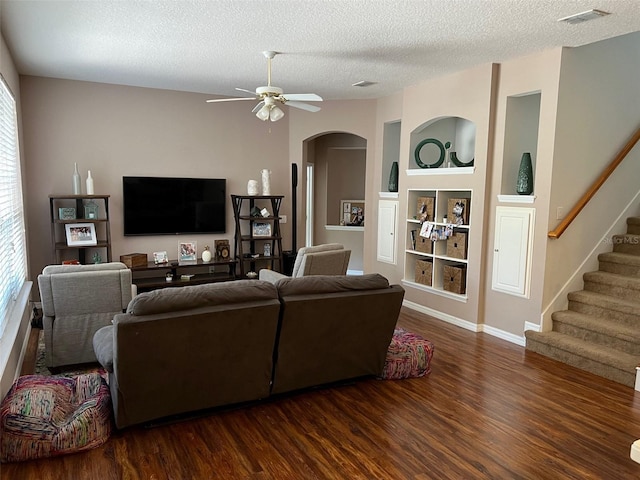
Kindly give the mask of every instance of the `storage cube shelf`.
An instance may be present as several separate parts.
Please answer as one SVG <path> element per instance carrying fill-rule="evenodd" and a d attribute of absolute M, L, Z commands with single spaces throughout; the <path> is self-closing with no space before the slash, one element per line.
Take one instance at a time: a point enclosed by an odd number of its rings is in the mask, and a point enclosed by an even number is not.
<path fill-rule="evenodd" d="M 466 300 L 466 280 L 468 256 L 468 249 L 470 237 L 469 213 L 472 206 L 470 190 L 408 190 L 406 228 L 405 266 L 404 283 L 423 290 L 462 300 Z M 446 239 L 442 238 L 436 241 L 420 236 L 421 223 L 421 212 L 426 214 L 428 220 L 434 224 L 434 230 L 443 232 L 447 226 L 453 224 L 453 235 Z M 458 223 L 462 220 L 463 224 L 455 225 L 457 216 Z"/>

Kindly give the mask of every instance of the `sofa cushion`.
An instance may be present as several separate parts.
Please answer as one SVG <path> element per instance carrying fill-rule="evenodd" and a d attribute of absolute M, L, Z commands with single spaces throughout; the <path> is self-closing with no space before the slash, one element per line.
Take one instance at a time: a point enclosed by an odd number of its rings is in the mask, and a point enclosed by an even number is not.
<path fill-rule="evenodd" d="M 284 278 L 275 283 L 281 297 L 296 295 L 318 294 L 365 290 L 372 290 L 388 288 L 389 284 L 388 280 L 383 276 L 377 273 L 358 276 L 343 276 L 321 275 L 293 278 Z"/>
<path fill-rule="evenodd" d="M 113 344 L 113 325 L 103 327 L 96 332 L 93 337 L 93 346 L 96 357 L 99 363 L 109 372 L 113 372 L 114 351 Z"/>
<path fill-rule="evenodd" d="M 133 315 L 150 315 L 197 308 L 279 298 L 275 286 L 268 282 L 257 280 L 239 280 L 235 281 L 173 288 L 165 288 L 139 294 L 128 304 L 127 313 Z"/>

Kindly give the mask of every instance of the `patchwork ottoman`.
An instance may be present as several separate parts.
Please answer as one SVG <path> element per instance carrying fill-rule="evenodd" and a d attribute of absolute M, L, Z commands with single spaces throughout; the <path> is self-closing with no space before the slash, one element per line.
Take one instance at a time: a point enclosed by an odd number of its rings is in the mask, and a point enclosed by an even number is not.
<path fill-rule="evenodd" d="M 387 379 L 401 379 L 415 377 L 422 377 L 430 372 L 430 364 L 434 349 L 433 343 L 417 334 L 409 332 L 401 328 L 397 328 L 394 332 L 391 342 L 388 349 L 383 372 L 380 378 Z"/>
<path fill-rule="evenodd" d="M 0 405 L 0 462 L 20 461 L 77 452 L 97 447 L 104 443 L 109 437 L 112 427 L 111 401 L 108 383 L 97 373 L 79 375 L 75 378 L 35 375 L 22 376 L 17 379 Z"/>

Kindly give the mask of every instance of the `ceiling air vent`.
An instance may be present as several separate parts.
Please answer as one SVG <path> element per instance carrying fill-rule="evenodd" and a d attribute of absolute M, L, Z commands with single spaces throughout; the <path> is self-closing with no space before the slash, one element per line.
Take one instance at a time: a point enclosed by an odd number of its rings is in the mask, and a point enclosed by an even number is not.
<path fill-rule="evenodd" d="M 367 87 L 375 84 L 376 82 L 367 81 L 363 80 L 355 83 L 351 85 L 353 86 L 356 87 Z"/>
<path fill-rule="evenodd" d="M 592 9 L 587 11 L 562 18 L 557 21 L 561 22 L 565 22 L 569 24 L 577 24 L 605 16 L 611 13 L 596 9 Z"/>

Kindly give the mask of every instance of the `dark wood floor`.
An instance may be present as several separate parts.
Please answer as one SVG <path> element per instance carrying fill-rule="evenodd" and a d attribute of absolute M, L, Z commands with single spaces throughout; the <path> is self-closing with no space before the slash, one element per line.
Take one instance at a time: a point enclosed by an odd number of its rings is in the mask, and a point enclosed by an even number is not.
<path fill-rule="evenodd" d="M 431 374 L 423 378 L 398 381 L 365 380 L 348 385 L 310 391 L 238 409 L 216 412 L 204 417 L 151 428 L 131 428 L 114 434 L 104 446 L 89 452 L 15 464 L 2 465 L 1 478 L 14 480 L 107 479 L 296 479 L 621 479 L 640 478 L 640 466 L 629 458 L 631 443 L 640 437 L 640 396 L 632 389 L 529 352 L 523 348 L 485 334 L 473 333 L 403 308 L 400 325 L 424 335 L 436 344 Z"/>

